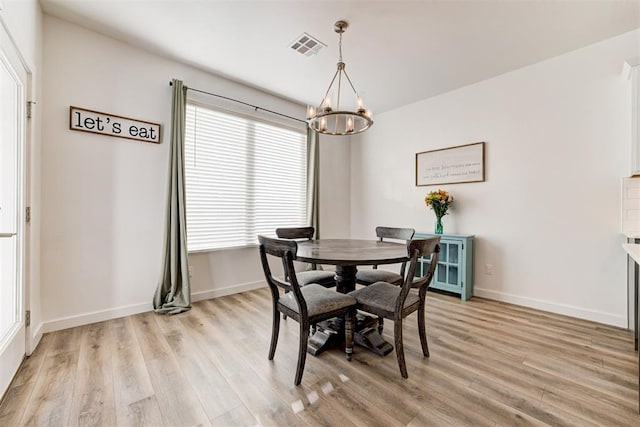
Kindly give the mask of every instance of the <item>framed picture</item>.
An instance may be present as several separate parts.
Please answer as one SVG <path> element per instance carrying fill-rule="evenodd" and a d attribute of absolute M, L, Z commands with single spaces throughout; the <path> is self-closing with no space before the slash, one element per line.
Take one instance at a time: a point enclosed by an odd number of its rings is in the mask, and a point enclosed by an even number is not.
<path fill-rule="evenodd" d="M 447 184 L 479 182 L 484 181 L 484 142 L 480 142 L 470 144 L 416 153 L 416 186 L 425 186 Z"/>
<path fill-rule="evenodd" d="M 69 123 L 69 129 L 72 130 L 99 134 L 116 137 L 160 144 L 161 128 L 160 124 L 97 111 L 74 106 L 70 106 Z"/>

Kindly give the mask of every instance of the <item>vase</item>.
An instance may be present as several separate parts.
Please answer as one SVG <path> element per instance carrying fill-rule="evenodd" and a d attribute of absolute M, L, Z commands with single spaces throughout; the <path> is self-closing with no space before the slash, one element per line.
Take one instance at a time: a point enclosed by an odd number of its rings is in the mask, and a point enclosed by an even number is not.
<path fill-rule="evenodd" d="M 443 234 L 443 228 L 442 219 L 441 217 L 437 217 L 435 225 L 435 234 Z"/>

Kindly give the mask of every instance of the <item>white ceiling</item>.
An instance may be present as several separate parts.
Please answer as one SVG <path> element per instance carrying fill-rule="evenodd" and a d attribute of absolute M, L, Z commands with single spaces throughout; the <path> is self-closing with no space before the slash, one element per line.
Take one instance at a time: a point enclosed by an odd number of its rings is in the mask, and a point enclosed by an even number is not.
<path fill-rule="evenodd" d="M 338 54 L 338 38 L 333 29 L 334 21 L 345 18 L 350 24 L 343 38 L 344 63 L 354 84 L 363 97 L 367 107 L 378 113 L 430 97 L 546 59 L 640 27 L 640 0 L 580 0 L 364 1 L 310 1 L 124 0 L 40 0 L 45 12 L 143 48 L 305 104 L 318 104 L 335 70 Z M 307 32 L 328 45 L 316 56 L 306 57 L 287 47 L 301 32 Z"/>

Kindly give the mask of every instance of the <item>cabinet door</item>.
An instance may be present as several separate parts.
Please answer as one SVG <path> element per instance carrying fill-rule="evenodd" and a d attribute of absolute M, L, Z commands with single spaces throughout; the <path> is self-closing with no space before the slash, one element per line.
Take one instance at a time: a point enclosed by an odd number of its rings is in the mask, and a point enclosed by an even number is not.
<path fill-rule="evenodd" d="M 423 276 L 428 272 L 430 265 L 430 259 L 428 258 L 419 258 L 418 261 L 414 275 L 414 278 L 418 278 Z"/>
<path fill-rule="evenodd" d="M 631 145 L 631 176 L 636 176 L 640 175 L 640 74 L 640 65 L 636 65 L 630 68 L 629 77 L 631 81 L 631 99 L 632 103 L 631 108 L 632 112 L 631 121 L 631 132 L 632 136 Z"/>
<path fill-rule="evenodd" d="M 461 262 L 462 260 L 462 242 L 457 240 L 443 240 L 440 245 L 441 249 L 434 279 L 432 286 L 436 288 L 459 293 L 461 292 L 462 274 Z"/>
<path fill-rule="evenodd" d="M 440 251 L 438 263 L 431 286 L 435 288 L 460 293 L 461 291 L 463 273 L 462 268 L 462 241 L 456 240 L 445 240 L 443 239 L 440 244 Z M 415 276 L 419 277 L 427 273 L 431 260 L 431 256 L 426 258 L 421 258 L 416 269 Z"/>

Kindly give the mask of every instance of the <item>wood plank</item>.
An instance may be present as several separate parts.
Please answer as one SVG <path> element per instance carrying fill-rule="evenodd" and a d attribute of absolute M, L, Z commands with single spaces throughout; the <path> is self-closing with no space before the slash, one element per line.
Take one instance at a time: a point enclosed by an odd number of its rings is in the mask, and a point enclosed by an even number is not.
<path fill-rule="evenodd" d="M 245 427 L 256 427 L 256 419 L 247 408 L 245 405 L 241 405 L 226 412 L 213 420 L 213 425 L 224 427 L 228 426 Z"/>
<path fill-rule="evenodd" d="M 118 421 L 118 425 L 135 427 L 140 426 L 158 426 L 167 425 L 164 420 L 159 408 L 155 395 L 153 395 L 131 403 L 125 406 L 126 411 L 120 411 L 127 417 L 122 421 Z"/>
<path fill-rule="evenodd" d="M 161 414 L 165 423 L 169 425 L 211 425 L 202 406 L 189 382 L 183 375 L 179 366 L 180 362 L 176 360 L 168 343 L 164 340 L 156 322 L 156 313 L 142 313 L 131 318 L 138 342 L 143 355 Z"/>
<path fill-rule="evenodd" d="M 499 358 L 494 358 L 483 349 L 470 346 L 466 343 L 455 344 L 455 339 L 446 339 L 442 337 L 434 345 L 437 352 L 449 362 L 454 364 L 450 369 L 474 372 L 480 377 L 484 377 L 486 381 L 501 389 L 510 390 L 521 395 L 526 399 L 533 401 L 540 401 L 552 390 L 556 390 L 556 398 L 565 400 L 565 404 L 559 407 L 565 412 L 579 416 L 588 416 L 587 420 L 591 419 L 600 420 L 604 424 L 614 425 L 626 422 L 625 413 L 630 413 L 630 408 L 612 400 L 602 393 L 595 394 L 593 390 L 578 384 L 536 369 L 528 369 L 522 364 L 509 364 Z M 581 400 L 592 400 L 591 404 L 586 407 L 581 404 Z"/>
<path fill-rule="evenodd" d="M 83 331 L 83 327 L 77 327 L 58 331 L 52 334 L 52 340 L 47 351 L 47 356 L 52 356 L 62 352 L 78 351 L 81 343 L 81 338 Z"/>
<path fill-rule="evenodd" d="M 54 342 L 59 343 L 64 342 L 64 346 L 55 346 L 53 354 L 49 355 L 48 351 L 37 381 L 22 418 L 21 424 L 26 425 L 49 426 L 64 426 L 69 424 L 69 418 L 73 396 L 79 353 L 79 340 L 82 328 L 75 328 L 79 331 L 61 334 L 55 333 Z M 63 348 L 77 348 L 72 351 L 62 351 Z"/>
<path fill-rule="evenodd" d="M 109 332 L 112 338 L 111 343 L 113 378 L 117 423 L 121 425 L 142 425 L 149 420 L 157 420 L 162 418 L 160 412 L 151 382 L 146 364 L 135 333 L 131 317 L 112 320 L 108 322 Z"/>
<path fill-rule="evenodd" d="M 8 425 L 17 425 L 22 418 L 26 405 L 30 398 L 45 360 L 46 353 L 52 340 L 52 334 L 45 334 L 42 338 L 38 346 L 30 356 L 25 358 L 12 382 L 11 386 L 6 393 L 0 406 L 0 426 Z"/>
<path fill-rule="evenodd" d="M 200 335 L 200 343 L 214 353 L 219 364 L 225 366 L 222 371 L 230 386 L 241 398 L 243 402 L 252 412 L 258 423 L 269 425 L 305 425 L 306 423 L 292 411 L 291 402 L 284 399 L 276 392 L 269 382 L 259 381 L 255 374 L 254 368 L 250 361 L 246 359 L 240 344 L 248 339 L 243 333 L 236 334 L 235 330 L 226 328 L 213 335 Z M 220 301 L 206 301 L 202 305 L 202 309 L 199 313 L 201 321 L 206 322 L 206 318 L 214 313 L 226 324 L 231 323 L 238 314 Z M 223 363 L 222 360 L 229 357 L 229 354 L 233 354 L 233 363 Z M 303 396 L 302 391 L 296 390 L 296 400 Z M 243 327 L 248 331 L 253 330 L 243 321 Z M 265 355 L 263 364 L 270 364 Z M 224 352 L 220 353 L 221 348 Z"/>
<path fill-rule="evenodd" d="M 160 327 L 177 360 L 181 360 L 180 369 L 195 391 L 208 416 L 211 421 L 232 410 L 242 405 L 242 401 L 219 371 L 214 362 L 209 356 L 197 343 L 192 336 L 190 329 L 204 326 L 197 318 L 192 315 L 187 318 L 174 316 L 162 316 L 157 319 Z M 193 320 L 193 322 L 182 323 L 186 320 Z M 199 309 L 193 307 L 194 311 Z"/>
<path fill-rule="evenodd" d="M 116 417 L 114 397 L 113 376 L 111 353 L 111 338 L 106 323 L 102 322 L 89 325 L 83 328 L 78 358 L 78 365 L 69 421 L 69 426 L 96 426 L 115 425 Z"/>

